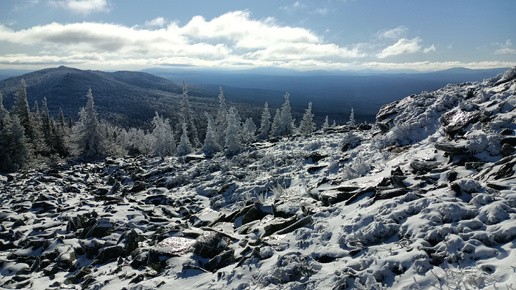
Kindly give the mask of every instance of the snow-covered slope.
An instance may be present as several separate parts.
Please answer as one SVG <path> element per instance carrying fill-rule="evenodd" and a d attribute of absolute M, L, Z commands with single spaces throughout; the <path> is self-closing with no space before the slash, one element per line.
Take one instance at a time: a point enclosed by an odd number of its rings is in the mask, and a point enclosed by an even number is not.
<path fill-rule="evenodd" d="M 252 149 L 231 158 L 219 156 L 209 159 L 194 154 L 185 158 L 151 159 L 143 158 L 107 159 L 101 163 L 77 165 L 69 164 L 43 171 L 33 170 L 0 177 L 1 204 L 0 223 L 0 286 L 5 288 L 170 289 L 374 289 L 482 288 L 492 289 L 516 287 L 516 156 L 516 89 L 515 68 L 501 76 L 479 83 L 464 83 L 412 96 L 383 107 L 378 114 L 376 126 L 338 127 L 310 137 L 293 137 L 254 145 Z"/>

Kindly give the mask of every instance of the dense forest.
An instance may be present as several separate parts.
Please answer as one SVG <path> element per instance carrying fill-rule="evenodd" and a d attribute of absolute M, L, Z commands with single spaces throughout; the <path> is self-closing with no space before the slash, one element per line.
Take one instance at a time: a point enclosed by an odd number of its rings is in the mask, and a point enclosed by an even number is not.
<path fill-rule="evenodd" d="M 272 116 L 269 107 L 265 102 L 258 127 L 251 117 L 243 118 L 235 107 L 227 106 L 223 90 L 219 87 L 218 106 L 215 116 L 205 111 L 205 120 L 198 120 L 199 113 L 194 114 L 194 109 L 190 103 L 187 85 L 183 80 L 181 100 L 176 113 L 178 121 L 174 122 L 156 113 L 151 122 L 152 128 L 148 130 L 133 127 L 129 128 L 120 127 L 100 118 L 95 108 L 94 97 L 91 87 L 86 94 L 87 104 L 80 110 L 77 122 L 72 116 L 65 117 L 61 108 L 57 121 L 50 115 L 46 97 L 40 107 L 36 100 L 31 110 L 28 101 L 26 82 L 22 79 L 15 95 L 14 103 L 10 111 L 5 108 L 0 95 L 0 172 L 9 172 L 44 164 L 52 164 L 65 160 L 90 160 L 107 156 L 143 155 L 148 156 L 185 156 L 192 153 L 199 153 L 209 157 L 218 154 L 233 155 L 240 152 L 248 145 L 257 140 L 264 140 L 270 138 L 297 134 L 304 135 L 312 134 L 316 129 L 311 101 L 297 127 L 290 107 L 290 94 L 285 92 L 283 105 Z M 349 124 L 355 125 L 354 113 L 352 109 Z M 327 118 L 322 128 L 330 126 Z M 199 124 L 207 124 L 205 128 L 199 128 Z"/>

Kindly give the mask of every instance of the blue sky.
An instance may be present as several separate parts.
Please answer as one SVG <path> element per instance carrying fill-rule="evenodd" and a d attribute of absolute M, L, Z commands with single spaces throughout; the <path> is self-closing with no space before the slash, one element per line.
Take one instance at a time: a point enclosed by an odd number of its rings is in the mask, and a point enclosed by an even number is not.
<path fill-rule="evenodd" d="M 85 69 L 117 70 L 122 69 L 131 70 L 172 66 L 222 68 L 282 67 L 302 70 L 395 69 L 437 70 L 454 67 L 485 68 L 516 66 L 516 0 L 435 0 L 431 1 L 413 0 L 323 0 L 319 1 L 237 0 L 224 1 L 106 0 L 2 0 L 0 7 L 0 68 L 36 69 L 64 65 Z"/>

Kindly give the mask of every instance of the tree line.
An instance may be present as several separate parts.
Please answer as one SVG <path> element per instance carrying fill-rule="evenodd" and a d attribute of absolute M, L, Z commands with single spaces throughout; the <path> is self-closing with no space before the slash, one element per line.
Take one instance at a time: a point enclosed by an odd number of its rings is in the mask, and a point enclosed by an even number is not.
<path fill-rule="evenodd" d="M 205 111 L 207 126 L 203 143 L 199 137 L 197 126 L 199 120 L 195 119 L 189 100 L 188 89 L 184 81 L 182 85 L 183 91 L 178 110 L 179 120 L 174 127 L 168 118 L 156 114 L 152 120 L 152 130 L 146 131 L 136 128 L 121 128 L 100 119 L 95 109 L 93 94 L 91 87 L 86 95 L 87 101 L 85 106 L 80 109 L 78 121 L 74 122 L 70 116 L 66 121 L 61 108 L 57 121 L 50 116 L 45 97 L 40 110 L 36 101 L 31 111 L 28 103 L 25 82 L 22 78 L 18 91 L 15 94 L 14 104 L 10 111 L 3 107 L 1 93 L 0 96 L 0 172 L 10 172 L 44 163 L 50 163 L 69 158 L 86 161 L 105 156 L 143 155 L 148 156 L 185 156 L 192 153 L 202 153 L 209 157 L 219 154 L 232 155 L 237 154 L 251 143 L 259 140 L 296 134 L 305 135 L 312 134 L 317 128 L 313 120 L 312 103 L 310 102 L 298 127 L 295 126 L 290 105 L 289 94 L 285 92 L 283 105 L 275 111 L 273 118 L 266 102 L 264 106 L 259 127 L 257 127 L 252 118 L 242 119 L 235 107 L 228 107 L 221 86 L 219 89 L 217 113 L 215 117 Z M 329 126 L 327 117 L 323 127 Z M 354 123 L 353 113 L 349 121 Z"/>

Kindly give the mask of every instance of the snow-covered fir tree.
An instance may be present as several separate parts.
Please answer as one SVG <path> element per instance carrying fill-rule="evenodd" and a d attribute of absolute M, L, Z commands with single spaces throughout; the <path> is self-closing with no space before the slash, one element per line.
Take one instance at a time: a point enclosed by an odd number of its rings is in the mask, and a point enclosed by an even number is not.
<path fill-rule="evenodd" d="M 284 96 L 285 100 L 284 104 L 282 106 L 280 111 L 279 120 L 276 120 L 276 115 L 273 124 L 273 128 L 272 135 L 273 137 L 278 136 L 283 136 L 292 135 L 294 132 L 295 127 L 294 127 L 289 98 L 290 98 L 290 95 L 287 91 Z"/>
<path fill-rule="evenodd" d="M 351 110 L 349 120 L 347 123 L 348 126 L 355 126 L 356 123 L 354 113 L 354 109 L 352 106 Z"/>
<path fill-rule="evenodd" d="M 221 150 L 221 148 L 219 144 L 216 139 L 216 131 L 214 121 L 212 117 L 209 113 L 205 112 L 205 114 L 207 118 L 207 127 L 206 134 L 203 147 L 202 146 L 202 151 L 205 155 L 210 157 Z"/>
<path fill-rule="evenodd" d="M 193 115 L 189 101 L 188 89 L 184 80 L 182 86 L 183 94 L 180 103 L 180 108 L 179 112 L 181 128 L 184 122 L 187 126 L 188 135 L 190 144 L 197 149 L 201 145 L 199 140 L 197 128 L 194 120 Z"/>
<path fill-rule="evenodd" d="M 312 114 L 312 102 L 309 102 L 308 107 L 305 111 L 305 114 L 304 114 L 300 124 L 299 130 L 298 130 L 301 135 L 309 135 L 313 133 L 315 131 L 316 127 L 315 123 L 313 121 L 314 114 Z"/>
<path fill-rule="evenodd" d="M 236 109 L 233 107 L 231 107 L 228 112 L 228 125 L 225 134 L 225 141 L 224 145 L 226 154 L 228 155 L 232 155 L 236 154 L 240 152 L 242 148 L 239 135 L 240 135 L 240 121 L 237 116 Z"/>
<path fill-rule="evenodd" d="M 104 142 L 104 138 L 100 130 L 100 127 L 98 119 L 98 114 L 95 109 L 92 91 L 90 87 L 86 96 L 87 98 L 87 105 L 80 109 L 78 122 L 74 125 L 73 130 L 74 138 L 76 142 L 77 150 L 76 154 L 89 158 L 102 155 L 105 153 Z"/>
<path fill-rule="evenodd" d="M 156 111 L 156 114 L 152 121 L 153 128 L 152 135 L 154 138 L 154 155 L 162 157 L 175 155 L 176 151 L 176 143 L 174 135 L 172 128 L 168 119 L 161 117 Z"/>
<path fill-rule="evenodd" d="M 21 79 L 19 88 L 15 95 L 14 101 L 14 105 L 12 109 L 12 115 L 16 115 L 18 118 L 20 123 L 23 127 L 28 138 L 31 139 L 33 138 L 35 133 L 34 130 L 31 117 L 31 114 L 27 98 L 26 83 L 24 79 Z"/>
<path fill-rule="evenodd" d="M 223 144 L 225 139 L 224 136 L 227 126 L 228 123 L 227 118 L 228 111 L 223 90 L 221 86 L 219 86 L 219 93 L 218 98 L 219 102 L 219 106 L 216 117 L 214 126 L 213 126 L 215 130 L 215 137 L 218 144 Z"/>
<path fill-rule="evenodd" d="M 264 140 L 268 138 L 271 127 L 271 120 L 270 122 L 271 115 L 269 109 L 268 103 L 266 102 L 264 106 L 264 108 L 262 112 L 261 119 L 260 127 L 259 129 L 257 138 L 260 140 Z"/>
<path fill-rule="evenodd" d="M 256 132 L 257 128 L 252 119 L 253 118 L 247 118 L 242 127 L 242 134 L 241 132 L 242 139 L 244 143 L 251 143 L 255 141 L 256 141 Z"/>
<path fill-rule="evenodd" d="M 188 127 L 185 121 L 182 124 L 182 134 L 180 138 L 180 142 L 177 148 L 177 155 L 180 156 L 184 156 L 189 154 L 192 153 L 192 146 L 189 140 L 188 133 Z"/>
<path fill-rule="evenodd" d="M 323 122 L 322 127 L 321 129 L 323 130 L 330 127 L 329 122 L 329 120 L 328 115 L 326 115 L 324 123 Z"/>
<path fill-rule="evenodd" d="M 281 125 L 281 111 L 280 109 L 276 109 L 276 110 L 271 127 L 269 135 L 271 137 L 275 137 L 280 136 L 279 133 L 279 129 Z"/>

